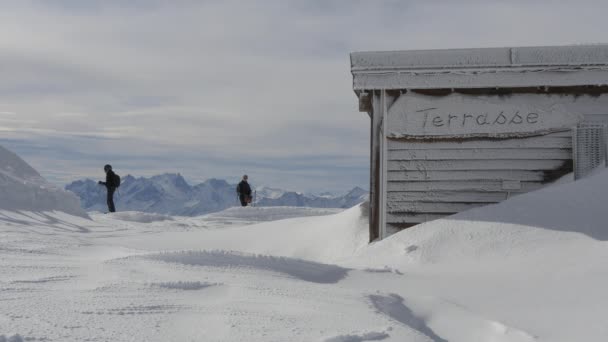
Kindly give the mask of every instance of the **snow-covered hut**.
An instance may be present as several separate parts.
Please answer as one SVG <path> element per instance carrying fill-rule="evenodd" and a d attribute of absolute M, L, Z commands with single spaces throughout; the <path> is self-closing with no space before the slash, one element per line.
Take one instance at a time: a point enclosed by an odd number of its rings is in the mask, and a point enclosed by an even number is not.
<path fill-rule="evenodd" d="M 371 119 L 370 218 L 370 240 L 385 237 L 403 228 L 469 209 L 502 201 L 514 195 L 537 189 L 573 170 L 572 141 L 572 128 L 583 121 L 608 121 L 608 45 L 581 45 L 575 46 L 499 48 L 383 52 L 355 52 L 350 55 L 354 91 L 358 97 L 360 111 L 368 113 Z"/>

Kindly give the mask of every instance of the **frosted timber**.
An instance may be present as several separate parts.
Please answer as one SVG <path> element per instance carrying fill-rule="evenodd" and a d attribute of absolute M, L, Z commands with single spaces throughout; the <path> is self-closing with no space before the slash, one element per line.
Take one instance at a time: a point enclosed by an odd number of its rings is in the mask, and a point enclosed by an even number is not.
<path fill-rule="evenodd" d="M 388 127 L 387 137 L 392 138 L 448 138 L 487 137 L 491 138 L 531 136 L 569 130 L 584 118 L 582 114 L 566 110 L 564 103 L 570 103 L 576 100 L 574 95 L 553 95 L 519 94 L 508 96 L 476 96 L 457 94 L 453 94 L 445 96 L 428 96 L 408 93 L 400 96 L 390 109 L 388 115 Z"/>
<path fill-rule="evenodd" d="M 560 170 L 571 166 L 572 152 L 571 132 L 558 132 L 540 136 L 506 139 L 474 139 L 452 140 L 388 139 L 387 188 L 387 224 L 414 224 L 477 207 L 500 202 L 515 195 L 542 188 L 549 175 Z"/>

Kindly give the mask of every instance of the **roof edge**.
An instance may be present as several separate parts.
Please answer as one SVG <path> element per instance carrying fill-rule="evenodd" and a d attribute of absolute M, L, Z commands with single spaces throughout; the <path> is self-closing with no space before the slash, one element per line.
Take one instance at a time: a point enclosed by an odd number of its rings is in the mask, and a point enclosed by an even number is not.
<path fill-rule="evenodd" d="M 372 51 L 354 52 L 350 53 L 351 69 L 354 72 L 370 70 L 405 70 L 428 69 L 469 68 L 504 68 L 520 66 L 578 66 L 583 65 L 608 66 L 608 44 L 591 45 L 542 46 L 528 47 L 479 48 L 465 49 L 412 50 L 404 51 Z"/>

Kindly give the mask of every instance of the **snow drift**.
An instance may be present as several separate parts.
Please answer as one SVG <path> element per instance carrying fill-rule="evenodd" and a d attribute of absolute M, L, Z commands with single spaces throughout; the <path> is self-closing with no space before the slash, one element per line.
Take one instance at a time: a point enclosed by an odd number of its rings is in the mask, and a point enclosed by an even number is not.
<path fill-rule="evenodd" d="M 0 209 L 14 211 L 18 210 L 38 212 L 53 211 L 60 211 L 77 216 L 86 217 L 86 213 L 81 209 L 79 201 L 77 197 L 71 193 L 60 189 L 48 183 L 40 174 L 17 155 L 0 146 Z"/>
<path fill-rule="evenodd" d="M 532 254 L 541 255 L 561 244 L 563 253 L 574 250 L 587 240 L 603 242 L 608 240 L 608 228 L 605 223 L 606 203 L 608 196 L 608 170 L 598 170 L 594 176 L 579 181 L 551 186 L 540 190 L 520 195 L 503 202 L 462 212 L 445 218 L 418 225 L 400 232 L 371 246 L 366 252 L 375 257 L 385 257 L 387 263 L 397 267 L 413 263 L 426 263 L 453 262 L 459 260 L 478 260 L 490 258 L 500 259 L 515 256 L 519 257 Z M 405 255 L 397 260 L 394 255 Z"/>

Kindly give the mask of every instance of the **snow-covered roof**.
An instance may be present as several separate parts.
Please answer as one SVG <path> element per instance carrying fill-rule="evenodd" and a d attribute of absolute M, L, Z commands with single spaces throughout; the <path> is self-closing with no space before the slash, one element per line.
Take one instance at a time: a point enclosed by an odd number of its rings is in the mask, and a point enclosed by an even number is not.
<path fill-rule="evenodd" d="M 497 48 L 434 50 L 388 51 L 355 52 L 351 53 L 351 69 L 353 76 L 353 87 L 355 91 L 370 89 L 424 89 L 550 86 L 608 85 L 608 45 L 592 45 Z"/>

